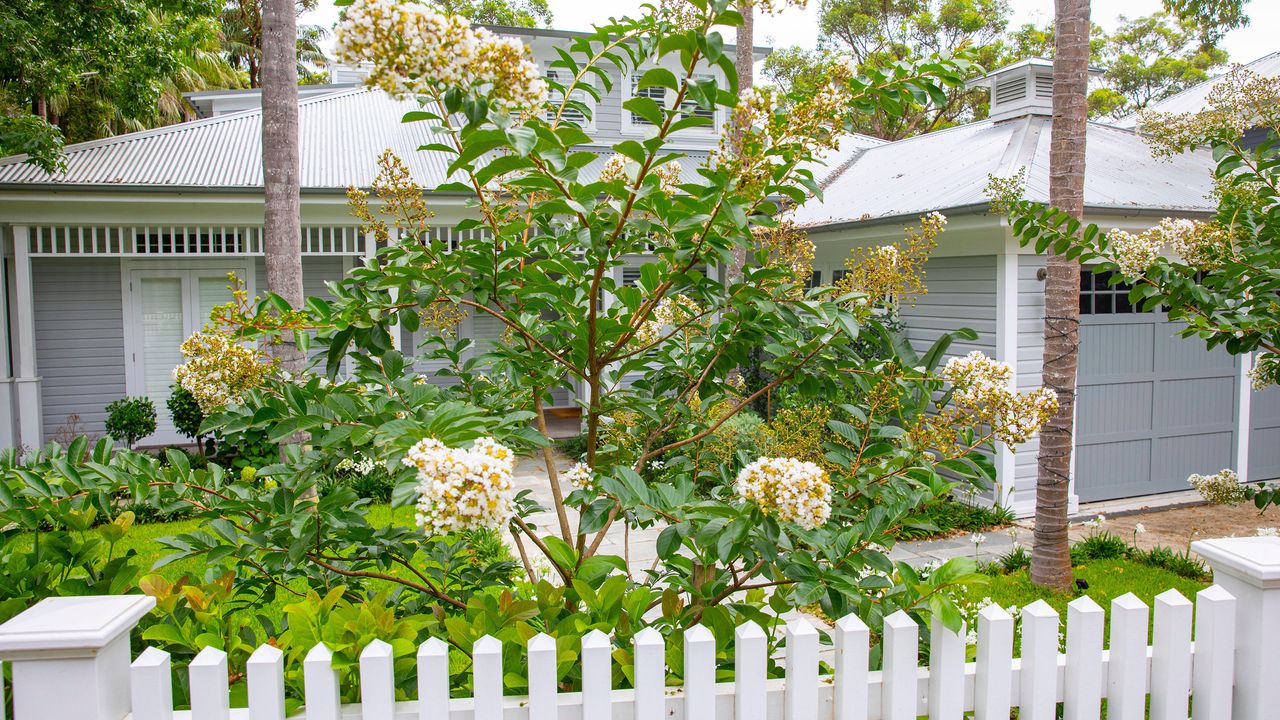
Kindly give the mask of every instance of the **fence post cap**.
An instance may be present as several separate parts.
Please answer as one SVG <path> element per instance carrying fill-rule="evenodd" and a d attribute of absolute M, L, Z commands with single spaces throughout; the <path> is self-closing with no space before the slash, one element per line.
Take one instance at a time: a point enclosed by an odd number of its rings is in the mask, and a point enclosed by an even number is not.
<path fill-rule="evenodd" d="M 0 626 L 0 659 L 9 660 L 91 657 L 122 635 L 128 634 L 142 617 L 155 606 L 155 598 L 144 595 L 53 597 L 43 600 Z"/>
<path fill-rule="evenodd" d="M 1280 588 L 1280 537 L 1241 537 L 1203 540 L 1193 542 L 1190 549 L 1205 559 L 1216 573 L 1220 572 L 1237 578 L 1255 587 L 1269 589 Z"/>

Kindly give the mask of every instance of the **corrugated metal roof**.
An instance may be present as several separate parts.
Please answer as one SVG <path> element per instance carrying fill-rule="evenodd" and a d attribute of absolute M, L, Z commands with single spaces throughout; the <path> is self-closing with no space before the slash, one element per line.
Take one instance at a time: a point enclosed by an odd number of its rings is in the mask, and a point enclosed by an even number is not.
<path fill-rule="evenodd" d="M 0 185 L 48 184 L 73 186 L 96 185 L 162 188 L 260 189 L 262 182 L 260 135 L 261 110 L 249 110 L 66 147 L 67 171 L 54 176 L 23 162 L 22 156 L 0 159 Z M 426 188 L 443 183 L 451 156 L 438 152 L 418 150 L 419 146 L 440 141 L 425 122 L 402 123 L 403 114 L 420 108 L 414 100 L 396 100 L 379 91 L 358 88 L 299 101 L 301 187 L 308 189 L 343 189 L 351 186 L 368 187 L 377 175 L 377 158 L 389 147 L 405 162 L 416 180 Z M 686 181 L 698 180 L 694 168 L 705 161 L 706 153 L 691 153 L 681 160 Z M 604 159 L 587 167 L 588 176 L 603 166 Z M 612 152 L 600 147 L 605 157 Z"/>
<path fill-rule="evenodd" d="M 825 189 L 823 200 L 812 199 L 796 210 L 797 223 L 816 225 L 901 216 L 910 216 L 985 203 L 988 175 L 1007 176 L 1027 167 L 1026 197 L 1047 203 L 1050 118 L 1032 115 L 1011 120 L 977 122 L 867 149 Z M 1144 141 L 1131 131 L 1090 123 L 1087 138 L 1085 203 L 1088 207 L 1121 209 L 1207 211 L 1214 207 L 1206 198 L 1211 188 L 1212 157 L 1205 151 L 1166 160 L 1154 159 Z"/>
<path fill-rule="evenodd" d="M 1178 114 L 1198 112 L 1205 109 L 1208 95 L 1222 80 L 1225 74 L 1220 74 L 1165 99 L 1148 106 L 1147 111 Z M 1266 77 L 1280 76 L 1280 52 L 1275 52 L 1245 65 L 1248 70 Z M 1133 113 L 1116 121 L 1114 125 L 1118 127 L 1131 128 L 1136 127 L 1139 117 L 1139 113 Z"/>

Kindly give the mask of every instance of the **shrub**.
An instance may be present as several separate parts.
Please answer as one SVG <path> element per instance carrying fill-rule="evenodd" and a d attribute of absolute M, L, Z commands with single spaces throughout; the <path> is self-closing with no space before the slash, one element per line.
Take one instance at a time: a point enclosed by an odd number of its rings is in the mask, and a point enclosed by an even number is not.
<path fill-rule="evenodd" d="M 949 498 L 927 504 L 904 525 L 897 534 L 898 539 L 919 539 L 946 535 L 957 532 L 977 532 L 1004 527 L 1012 524 L 1016 518 L 1010 509 L 1000 506 L 987 506 L 953 500 Z"/>
<path fill-rule="evenodd" d="M 1129 555 L 1131 547 L 1126 540 L 1109 532 L 1103 531 L 1093 533 L 1075 545 L 1071 549 L 1071 557 L 1073 564 L 1079 564 L 1090 560 L 1113 559 L 1125 558 Z"/>
<path fill-rule="evenodd" d="M 1005 574 L 1012 573 L 1029 567 L 1031 562 L 1031 554 L 1027 547 L 1022 545 L 1018 544 L 998 559 L 999 565 Z"/>
<path fill-rule="evenodd" d="M 171 386 L 171 393 L 167 403 L 175 429 L 184 436 L 195 439 L 200 446 L 203 453 L 203 446 L 200 442 L 201 435 L 200 429 L 205 417 L 194 395 L 180 385 L 175 384 Z"/>
<path fill-rule="evenodd" d="M 1133 559 L 1148 565 L 1168 570 L 1182 577 L 1197 581 L 1208 582 L 1212 580 L 1212 574 L 1203 563 L 1191 555 L 1189 551 L 1177 551 L 1165 546 L 1159 546 L 1147 551 L 1139 550 L 1135 548 L 1132 553 Z"/>
<path fill-rule="evenodd" d="M 585 432 L 580 434 L 566 438 L 557 439 L 556 443 L 561 451 L 570 458 L 576 460 L 580 459 L 586 454 L 588 442 Z"/>
<path fill-rule="evenodd" d="M 277 463 L 280 458 L 278 445 L 270 441 L 267 431 L 262 429 L 247 429 L 239 432 L 219 433 L 216 437 L 216 452 L 214 458 L 215 462 L 238 475 L 246 468 L 257 469 Z"/>
<path fill-rule="evenodd" d="M 155 406 L 151 399 L 143 397 L 123 398 L 113 402 L 106 407 L 108 415 L 105 426 L 109 436 L 131 448 L 140 439 L 154 433 L 157 427 Z"/>

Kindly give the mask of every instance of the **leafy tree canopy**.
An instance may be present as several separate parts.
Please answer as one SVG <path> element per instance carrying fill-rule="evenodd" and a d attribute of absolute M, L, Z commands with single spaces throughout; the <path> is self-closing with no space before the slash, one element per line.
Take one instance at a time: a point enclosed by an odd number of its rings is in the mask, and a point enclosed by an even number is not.
<path fill-rule="evenodd" d="M 16 0 L 0 5 L 0 46 L 7 50 L 0 58 L 0 109 L 6 117 L 0 135 L 0 154 L 36 151 L 31 160 L 48 169 L 62 140 L 74 142 L 154 124 L 162 120 L 162 100 L 169 91 L 182 89 L 183 69 L 192 69 L 210 58 L 205 51 L 217 28 L 208 20 L 217 14 L 218 0 L 103 0 L 91 4 L 56 0 Z M 41 122 L 33 122 L 20 116 L 32 114 Z"/>
<path fill-rule="evenodd" d="M 553 16 L 547 0 L 435 0 L 434 4 L 447 13 L 464 17 L 474 23 L 487 24 L 514 27 L 525 27 L 550 26 Z"/>

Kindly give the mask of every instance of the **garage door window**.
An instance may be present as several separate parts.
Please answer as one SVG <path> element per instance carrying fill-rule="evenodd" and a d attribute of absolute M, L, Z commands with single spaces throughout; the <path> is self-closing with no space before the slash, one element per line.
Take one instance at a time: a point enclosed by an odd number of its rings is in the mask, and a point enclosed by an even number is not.
<path fill-rule="evenodd" d="M 1081 271 L 1081 287 L 1079 297 L 1080 315 L 1130 314 L 1142 312 L 1140 308 L 1135 307 L 1129 300 L 1128 294 L 1132 288 L 1131 284 L 1122 281 L 1114 285 L 1110 284 L 1113 274 L 1109 271 L 1095 274 L 1085 269 Z"/>

